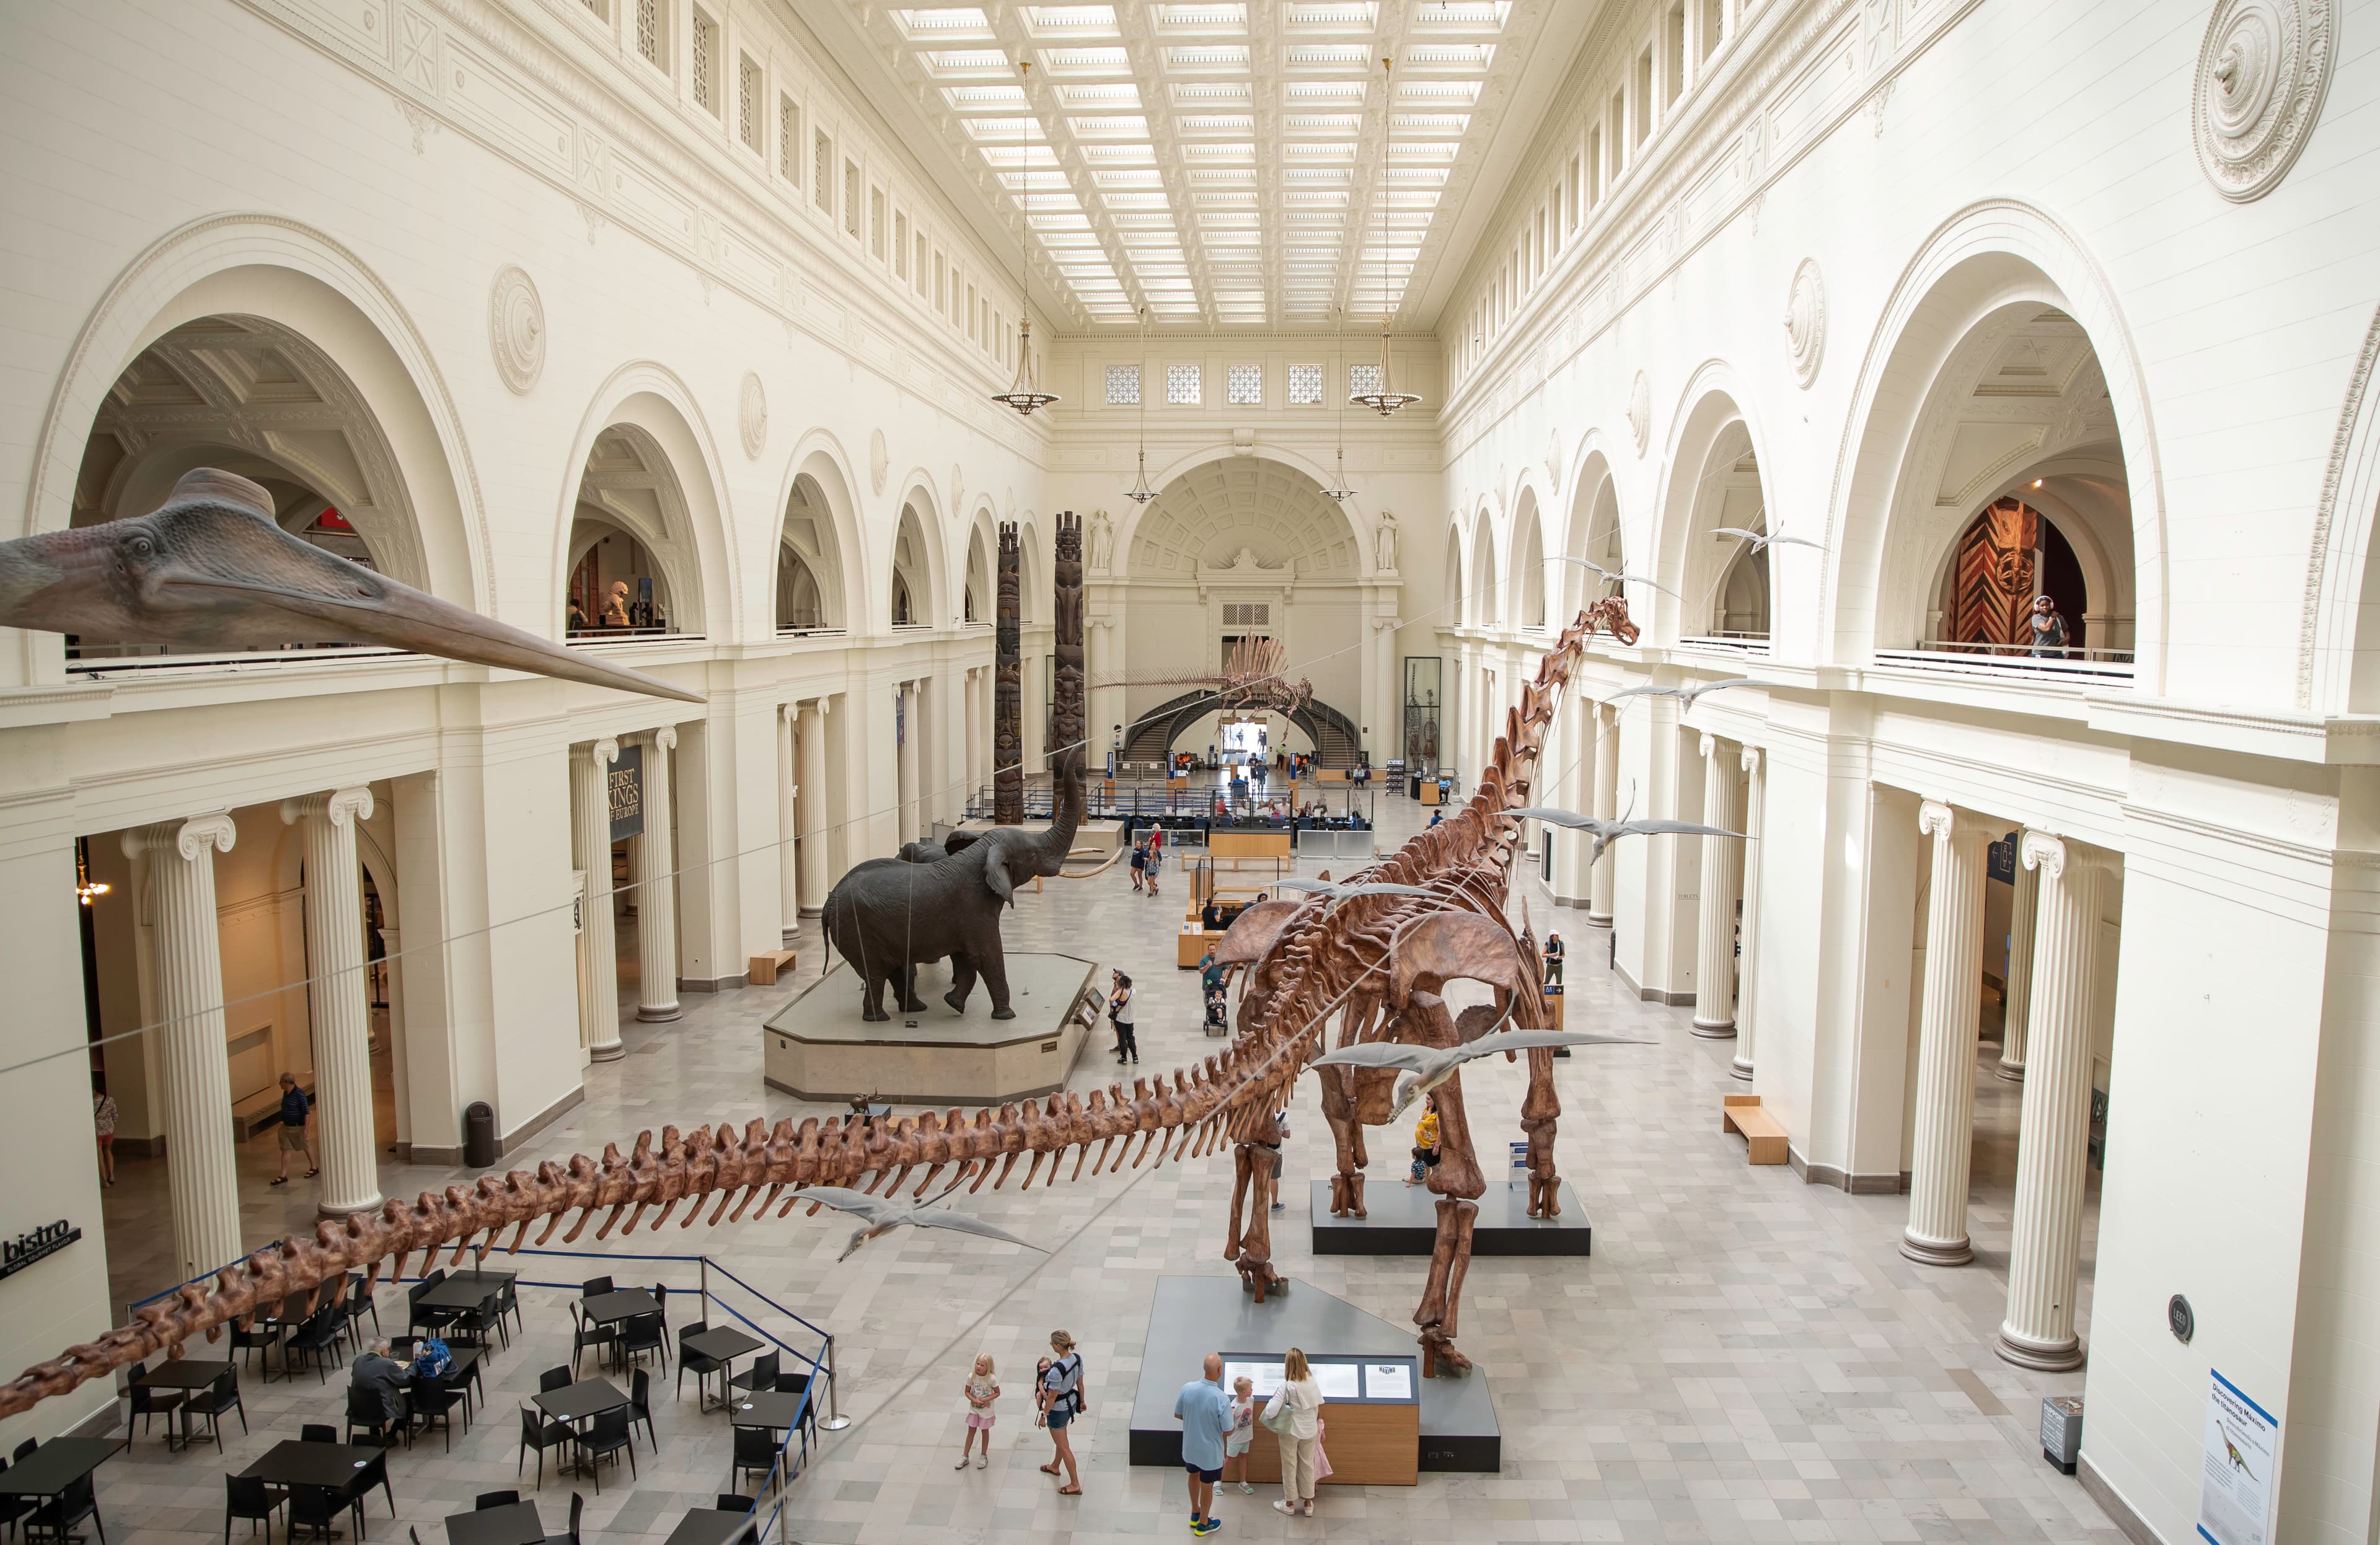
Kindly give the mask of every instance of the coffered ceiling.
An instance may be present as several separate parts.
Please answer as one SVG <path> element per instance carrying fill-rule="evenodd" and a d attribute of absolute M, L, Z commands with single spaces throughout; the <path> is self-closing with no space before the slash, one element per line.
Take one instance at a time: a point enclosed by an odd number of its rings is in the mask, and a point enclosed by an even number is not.
<path fill-rule="evenodd" d="M 1305 327 L 1396 316 L 1425 324 L 1415 305 L 1434 272 L 1462 259 L 1451 241 L 1460 210 L 1479 213 L 1483 167 L 1512 161 L 1525 132 L 1498 134 L 1515 101 L 1514 84 L 1550 33 L 1572 43 L 1589 0 L 1244 0 L 1240 3 L 1028 4 L 990 0 L 969 6 L 902 6 L 847 0 L 852 18 L 1014 232 L 1030 228 L 1038 299 L 1075 325 L 1132 324 L 1145 307 L 1153 324 Z"/>

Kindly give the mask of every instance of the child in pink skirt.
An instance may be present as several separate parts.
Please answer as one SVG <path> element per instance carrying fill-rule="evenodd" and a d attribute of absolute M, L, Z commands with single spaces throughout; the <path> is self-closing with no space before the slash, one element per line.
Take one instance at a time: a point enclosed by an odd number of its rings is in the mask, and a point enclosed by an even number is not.
<path fill-rule="evenodd" d="M 996 1418 L 993 1407 L 1002 1392 L 994 1378 L 994 1360 L 990 1355 L 977 1357 L 972 1374 L 964 1386 L 964 1393 L 968 1405 L 965 1442 L 955 1469 L 966 1468 L 978 1431 L 982 1438 L 982 1453 L 975 1461 L 978 1468 L 988 1467 L 991 1431 Z"/>

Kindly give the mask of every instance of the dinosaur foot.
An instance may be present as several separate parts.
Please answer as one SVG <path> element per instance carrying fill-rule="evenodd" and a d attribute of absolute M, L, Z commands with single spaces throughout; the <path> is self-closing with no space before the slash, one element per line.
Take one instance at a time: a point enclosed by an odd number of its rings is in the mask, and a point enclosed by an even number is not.
<path fill-rule="evenodd" d="M 1263 1303 L 1269 1295 L 1279 1295 L 1286 1291 L 1287 1282 L 1273 1271 L 1269 1258 L 1245 1250 L 1234 1263 L 1243 1280 L 1243 1291 L 1254 1294 L 1257 1303 Z"/>
<path fill-rule="evenodd" d="M 1472 1360 L 1458 1351 L 1442 1327 L 1433 1326 L 1425 1329 L 1417 1340 L 1422 1348 L 1423 1377 L 1454 1377 L 1468 1373 L 1473 1367 Z"/>

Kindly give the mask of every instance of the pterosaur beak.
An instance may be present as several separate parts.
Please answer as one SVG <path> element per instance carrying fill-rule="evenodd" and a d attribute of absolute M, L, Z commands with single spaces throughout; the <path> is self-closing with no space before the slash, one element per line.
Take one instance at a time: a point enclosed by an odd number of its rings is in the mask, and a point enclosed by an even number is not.
<path fill-rule="evenodd" d="M 202 468 L 185 476 L 164 505 L 144 517 L 0 542 L 0 625 L 72 634 L 116 642 L 233 650 L 354 639 L 468 663 L 694 702 L 704 699 L 650 675 L 590 657 L 427 593 L 307 543 L 274 524 L 265 490 L 236 475 Z"/>

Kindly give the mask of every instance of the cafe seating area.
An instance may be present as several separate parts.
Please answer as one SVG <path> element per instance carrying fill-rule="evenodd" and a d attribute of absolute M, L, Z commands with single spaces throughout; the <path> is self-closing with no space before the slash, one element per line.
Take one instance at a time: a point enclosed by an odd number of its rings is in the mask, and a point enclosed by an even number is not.
<path fill-rule="evenodd" d="M 669 1545 L 735 1545 L 760 1527 L 754 1500 L 816 1442 L 826 1381 L 781 1332 L 817 1344 L 799 1320 L 758 1335 L 722 1300 L 597 1277 L 574 1289 L 524 1284 L 516 1271 L 448 1269 L 370 1293 L 358 1275 L 313 1308 L 296 1299 L 233 1333 L 127 1369 L 116 1427 L 101 1436 L 28 1441 L 0 1465 L 0 1530 L 35 1545 L 146 1533 L 168 1523 L 140 1503 L 203 1485 L 220 1498 L 220 1519 L 175 1513 L 171 1528 L 225 1540 L 386 1540 L 453 1545 L 577 1545 L 634 1502 L 637 1534 L 664 1537 Z M 351 1370 L 383 1324 L 402 1379 L 389 1394 L 356 1381 Z"/>

